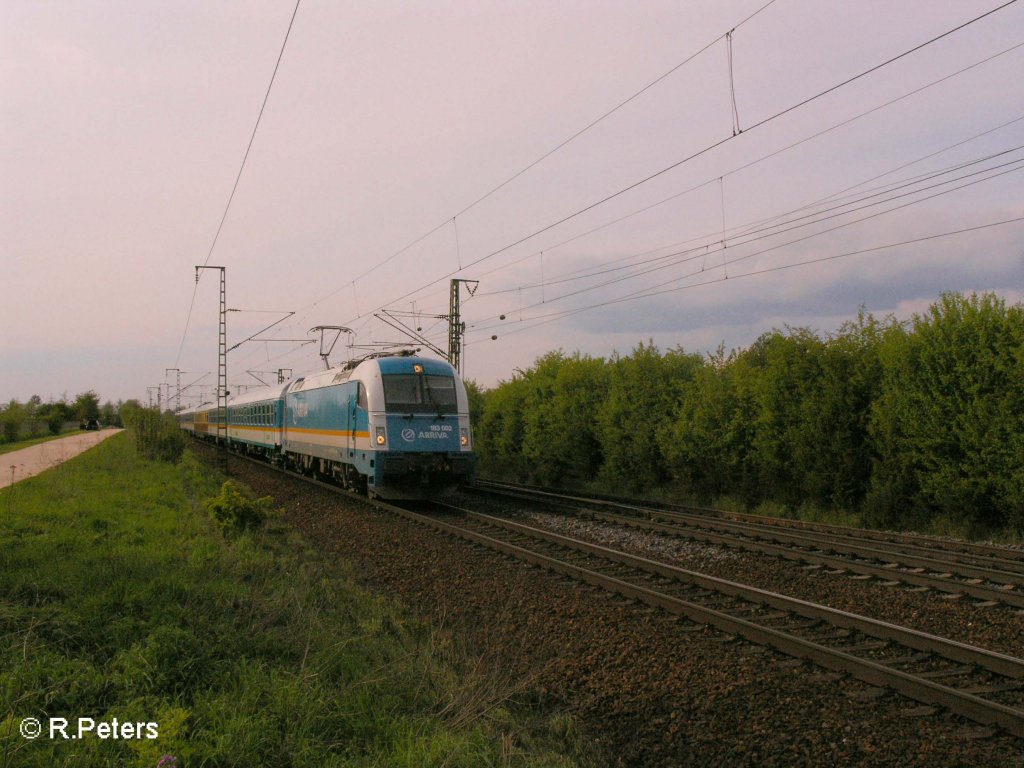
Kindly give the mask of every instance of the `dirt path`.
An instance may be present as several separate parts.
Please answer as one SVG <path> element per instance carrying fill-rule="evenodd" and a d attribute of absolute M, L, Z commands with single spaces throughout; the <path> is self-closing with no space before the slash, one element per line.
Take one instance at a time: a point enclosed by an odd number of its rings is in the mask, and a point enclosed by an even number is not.
<path fill-rule="evenodd" d="M 104 429 L 98 431 L 88 432 L 42 443 L 5 454 L 0 455 L 0 489 L 22 480 L 38 474 L 93 447 L 104 440 L 122 431 L 121 429 Z"/>

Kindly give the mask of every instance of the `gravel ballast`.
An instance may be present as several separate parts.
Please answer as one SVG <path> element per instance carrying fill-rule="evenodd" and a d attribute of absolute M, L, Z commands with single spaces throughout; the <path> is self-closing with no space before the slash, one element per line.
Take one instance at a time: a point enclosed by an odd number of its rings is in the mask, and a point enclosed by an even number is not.
<path fill-rule="evenodd" d="M 520 690 L 519 698 L 549 709 L 570 711 L 613 766 L 692 766 L 717 765 L 1024 766 L 1024 742 L 874 687 L 591 588 L 438 533 L 348 498 L 232 457 L 229 471 L 261 494 L 271 495 L 289 523 L 326 555 L 351 561 L 364 586 L 401 600 L 411 610 L 480 654 L 496 679 Z M 751 557 L 695 546 L 688 566 L 696 570 L 737 569 Z M 865 585 L 845 578 L 844 582 L 865 590 Z M 668 559 L 688 561 L 676 551 Z M 777 561 L 764 568 L 784 569 Z M 826 578 L 805 576 L 824 585 Z"/>

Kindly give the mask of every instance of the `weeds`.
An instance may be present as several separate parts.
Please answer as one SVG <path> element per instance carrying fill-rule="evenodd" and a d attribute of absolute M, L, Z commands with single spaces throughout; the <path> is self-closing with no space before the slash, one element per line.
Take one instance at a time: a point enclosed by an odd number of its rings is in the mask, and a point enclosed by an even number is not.
<path fill-rule="evenodd" d="M 354 588 L 347 565 L 324 561 L 279 520 L 267 515 L 259 527 L 246 523 L 225 538 L 204 508 L 203 499 L 246 496 L 244 489 L 223 486 L 186 451 L 178 465 L 141 460 L 125 437 L 115 436 L 97 448 L 45 474 L 20 483 L 17 508 L 0 523 L 0 768 L 80 765 L 186 768 L 190 766 L 251 765 L 288 768 L 346 766 L 571 766 L 562 738 L 534 716 L 512 714 L 513 686 L 488 680 L 482 670 L 466 675 L 474 663 L 439 652 L 434 632 L 405 616 L 397 605 Z M 18 727 L 28 718 L 157 723 L 158 738 L 104 739 L 91 732 L 80 739 L 22 738 Z"/>
<path fill-rule="evenodd" d="M 132 442 L 140 454 L 148 459 L 175 463 L 181 460 L 185 447 L 185 438 L 174 416 L 151 408 L 126 408 L 123 419 Z"/>

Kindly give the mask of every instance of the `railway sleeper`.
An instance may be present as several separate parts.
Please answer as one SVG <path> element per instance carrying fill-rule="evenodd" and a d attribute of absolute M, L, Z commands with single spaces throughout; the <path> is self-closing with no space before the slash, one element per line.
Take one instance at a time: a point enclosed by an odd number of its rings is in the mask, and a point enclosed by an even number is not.
<path fill-rule="evenodd" d="M 982 696 L 989 696 L 1000 693 L 1013 692 L 1021 691 L 1024 687 L 1020 682 L 1008 682 L 1007 683 L 991 684 L 981 684 L 964 687 L 957 689 L 962 692 Z"/>
<path fill-rule="evenodd" d="M 908 665 L 931 659 L 933 658 L 933 654 L 925 652 L 920 652 L 902 656 L 891 659 L 876 659 L 877 662 L 888 667 L 893 667 L 907 664 Z"/>
<path fill-rule="evenodd" d="M 880 650 L 890 646 L 892 644 L 888 641 L 880 640 L 873 640 L 859 643 L 849 646 L 841 646 L 840 650 L 850 654 L 856 654 L 868 651 Z"/>
<path fill-rule="evenodd" d="M 918 677 L 926 679 L 939 679 L 951 677 L 961 677 L 977 673 L 977 668 L 972 666 L 962 666 L 948 669 L 942 669 L 924 672 L 916 673 Z"/>
<path fill-rule="evenodd" d="M 849 638 L 851 631 L 844 629 L 827 628 L 820 633 L 811 633 L 804 635 L 805 638 L 820 644 L 831 644 L 835 642 Z M 842 649 L 848 652 L 847 648 Z"/>

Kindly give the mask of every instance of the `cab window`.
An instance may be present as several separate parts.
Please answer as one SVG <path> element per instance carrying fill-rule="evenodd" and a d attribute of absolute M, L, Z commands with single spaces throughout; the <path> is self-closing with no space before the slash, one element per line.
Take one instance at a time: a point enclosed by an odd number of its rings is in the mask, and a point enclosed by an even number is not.
<path fill-rule="evenodd" d="M 454 378 L 449 376 L 411 374 L 390 374 L 382 376 L 386 407 L 388 411 L 419 413 L 457 414 L 456 392 Z"/>

